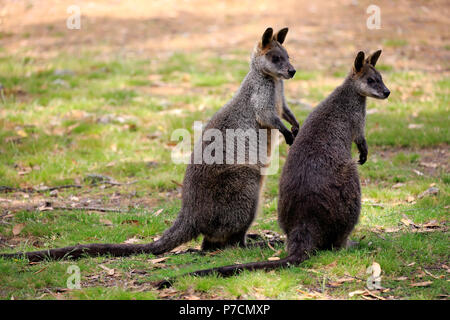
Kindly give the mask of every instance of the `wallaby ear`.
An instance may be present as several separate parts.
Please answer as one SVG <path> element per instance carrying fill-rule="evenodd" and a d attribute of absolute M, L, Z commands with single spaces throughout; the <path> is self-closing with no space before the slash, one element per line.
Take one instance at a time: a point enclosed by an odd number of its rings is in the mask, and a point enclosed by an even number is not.
<path fill-rule="evenodd" d="M 269 27 L 269 28 L 266 29 L 262 37 L 262 48 L 264 48 L 271 42 L 273 34 L 273 29 Z"/>
<path fill-rule="evenodd" d="M 281 45 L 284 42 L 289 29 L 287 27 L 280 30 L 274 35 L 274 39 L 278 41 Z"/>
<path fill-rule="evenodd" d="M 354 67 L 356 72 L 358 72 L 362 69 L 364 62 L 364 57 L 365 55 L 363 51 L 359 51 L 357 55 L 354 63 Z"/>
<path fill-rule="evenodd" d="M 371 64 L 374 68 L 376 64 L 379 57 L 380 57 L 382 50 L 379 50 L 377 51 L 372 54 L 367 58 L 366 62 Z"/>

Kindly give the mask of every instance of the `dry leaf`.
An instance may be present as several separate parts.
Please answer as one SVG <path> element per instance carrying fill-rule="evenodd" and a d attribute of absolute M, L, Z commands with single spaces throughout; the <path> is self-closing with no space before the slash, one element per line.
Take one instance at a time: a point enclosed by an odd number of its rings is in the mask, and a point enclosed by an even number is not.
<path fill-rule="evenodd" d="M 154 214 L 156 216 L 158 216 L 161 212 L 162 214 L 163 209 L 161 209 L 157 210 Z"/>
<path fill-rule="evenodd" d="M 107 267 L 101 264 L 100 263 L 99 267 L 108 272 L 106 273 L 111 276 L 114 275 L 115 271 L 116 270 Z"/>
<path fill-rule="evenodd" d="M 433 283 L 432 281 L 424 281 L 426 282 L 422 282 L 410 284 L 410 286 L 415 287 L 427 287 Z"/>
<path fill-rule="evenodd" d="M 177 294 L 179 292 L 172 288 L 165 288 L 167 289 L 160 290 L 159 297 L 164 298 L 171 297 Z"/>
<path fill-rule="evenodd" d="M 379 300 L 386 300 L 386 299 L 380 296 L 379 296 L 368 290 L 365 290 L 364 294 L 362 295 L 366 296 L 370 296 L 375 298 Z"/>
<path fill-rule="evenodd" d="M 400 188 L 406 185 L 405 183 L 397 183 L 393 185 L 392 188 L 397 189 L 395 188 Z"/>
<path fill-rule="evenodd" d="M 326 269 L 334 268 L 337 264 L 337 260 L 336 260 L 331 263 L 323 267 Z"/>
<path fill-rule="evenodd" d="M 318 292 L 314 291 L 309 292 L 298 289 L 296 289 L 296 291 L 302 294 L 305 298 L 320 299 L 326 299 L 327 297 L 322 294 Z M 266 298 L 265 296 L 264 298 Z"/>
<path fill-rule="evenodd" d="M 189 249 L 189 246 L 187 245 L 181 245 L 175 248 L 170 251 L 172 253 L 177 253 L 175 254 L 183 252 Z"/>
<path fill-rule="evenodd" d="M 435 279 L 440 279 L 444 277 L 445 276 L 441 276 L 439 277 L 434 275 L 430 272 L 428 270 L 424 269 L 424 272 L 430 276 Z"/>
<path fill-rule="evenodd" d="M 149 261 L 154 264 L 155 264 L 159 263 L 168 259 L 170 257 L 164 257 L 160 258 L 152 259 Z"/>
<path fill-rule="evenodd" d="M 417 270 L 417 272 L 415 276 L 418 278 L 422 278 L 426 275 L 425 274 L 420 268 Z"/>
<path fill-rule="evenodd" d="M 416 227 L 416 224 L 404 214 L 402 216 L 403 218 L 401 220 L 402 223 L 407 226 L 411 226 L 409 225 Z"/>
<path fill-rule="evenodd" d="M 430 221 L 424 224 L 420 225 L 423 228 L 436 228 L 440 227 L 440 224 L 435 220 L 430 220 Z"/>
<path fill-rule="evenodd" d="M 437 195 L 439 193 L 439 189 L 435 187 L 430 187 L 430 188 L 423 192 L 419 195 L 418 196 L 419 200 L 420 199 L 426 196 L 433 195 Z"/>
<path fill-rule="evenodd" d="M 111 226 L 114 224 L 109 220 L 105 219 L 101 219 L 99 220 L 100 222 L 101 223 L 106 226 Z"/>
<path fill-rule="evenodd" d="M 280 257 L 278 257 L 272 256 L 274 257 L 270 257 L 269 256 L 268 261 L 276 261 L 280 260 Z"/>
<path fill-rule="evenodd" d="M 438 164 L 437 163 L 429 162 L 421 162 L 420 165 L 424 167 L 431 168 L 437 168 L 438 166 Z"/>
<path fill-rule="evenodd" d="M 17 135 L 19 135 L 19 136 L 24 138 L 28 136 L 28 134 L 22 129 L 20 129 L 16 131 Z"/>
<path fill-rule="evenodd" d="M 17 224 L 13 227 L 12 232 L 14 236 L 16 236 L 20 234 L 22 230 L 25 226 L 25 224 L 23 223 L 19 223 L 21 224 Z"/>
<path fill-rule="evenodd" d="M 360 295 L 365 293 L 367 291 L 363 290 L 357 290 L 355 291 L 351 292 L 350 291 L 349 296 L 352 297 L 356 295 Z"/>
<path fill-rule="evenodd" d="M 408 278 L 404 276 L 396 278 L 393 280 L 402 281 L 408 280 Z"/>
<path fill-rule="evenodd" d="M 134 237 L 133 237 L 129 239 L 128 239 L 125 241 L 123 242 L 126 244 L 134 244 L 139 242 L 139 239 L 138 239 Z"/>
<path fill-rule="evenodd" d="M 120 224 L 132 224 L 137 226 L 139 225 L 139 221 L 137 220 L 125 220 Z"/>
<path fill-rule="evenodd" d="M 348 277 L 344 277 L 344 278 L 337 279 L 336 281 L 332 282 L 329 283 L 329 285 L 333 287 L 337 287 L 341 285 L 346 282 L 356 281 L 354 280 L 356 279 Z"/>
<path fill-rule="evenodd" d="M 32 168 L 28 167 L 26 168 L 25 168 L 17 173 L 20 175 L 25 175 L 31 172 L 32 170 Z"/>
<path fill-rule="evenodd" d="M 47 204 L 45 204 L 43 205 L 39 207 L 38 206 L 38 210 L 42 212 L 45 211 L 51 211 L 54 209 L 50 206 L 47 206 Z"/>

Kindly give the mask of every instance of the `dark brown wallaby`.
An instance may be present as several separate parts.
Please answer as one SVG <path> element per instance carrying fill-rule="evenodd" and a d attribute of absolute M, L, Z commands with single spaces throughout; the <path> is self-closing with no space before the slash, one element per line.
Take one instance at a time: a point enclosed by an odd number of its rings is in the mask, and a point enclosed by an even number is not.
<path fill-rule="evenodd" d="M 246 246 L 246 233 L 256 214 L 258 208 L 263 182 L 262 168 L 267 165 L 260 161 L 253 164 L 247 161 L 243 163 L 221 164 L 200 162 L 195 164 L 195 149 L 190 163 L 187 167 L 182 188 L 182 207 L 174 223 L 157 241 L 147 244 L 89 244 L 32 252 L 9 254 L 1 254 L 0 257 L 17 257 L 24 256 L 32 261 L 38 261 L 46 258 L 57 259 L 68 257 L 75 258 L 85 255 L 91 256 L 105 254 L 120 256 L 142 253 L 162 254 L 202 234 L 204 235 L 202 250 L 212 250 L 234 245 Z M 261 129 L 278 129 L 284 136 L 287 143 L 292 145 L 294 134 L 286 128 L 281 119 L 287 120 L 293 127 L 293 132 L 297 133 L 299 124 L 285 102 L 283 87 L 283 79 L 291 79 L 296 71 L 290 63 L 288 53 L 282 45 L 288 31 L 287 27 L 274 34 L 272 28 L 268 28 L 255 48 L 251 59 L 250 70 L 234 97 L 213 116 L 203 132 L 212 129 L 226 137 L 228 130 L 260 133 Z M 203 136 L 200 143 L 204 150 L 213 142 Z M 249 154 L 250 145 L 244 142 L 246 155 Z"/>
<path fill-rule="evenodd" d="M 360 153 L 359 164 L 366 162 L 368 151 L 364 133 L 366 109 L 366 96 L 384 100 L 391 93 L 384 84 L 380 74 L 374 67 L 381 53 L 380 49 L 364 60 L 364 52 L 358 53 L 351 71 L 342 85 L 337 88 L 323 101 L 315 109 L 306 119 L 289 151 L 280 181 L 278 211 L 278 222 L 287 235 L 287 245 L 288 257 L 276 261 L 258 262 L 220 267 L 194 272 L 190 274 L 200 276 L 215 273 L 224 276 L 229 276 L 243 270 L 272 269 L 301 263 L 317 250 L 338 249 L 345 246 L 349 235 L 358 221 L 361 198 L 360 184 L 356 164 L 351 157 L 352 141 L 356 144 Z M 170 280 L 158 283 L 159 287 L 170 285 Z"/>

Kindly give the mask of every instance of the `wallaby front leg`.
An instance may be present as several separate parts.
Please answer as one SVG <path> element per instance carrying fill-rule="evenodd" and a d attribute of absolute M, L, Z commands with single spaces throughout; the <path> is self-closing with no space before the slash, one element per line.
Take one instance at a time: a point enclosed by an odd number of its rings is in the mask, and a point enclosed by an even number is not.
<path fill-rule="evenodd" d="M 286 101 L 284 94 L 284 85 L 283 81 L 281 81 L 282 95 L 282 118 L 289 122 L 292 126 L 291 130 L 295 138 L 299 130 L 299 124 L 295 116 L 290 109 L 287 104 Z"/>
<path fill-rule="evenodd" d="M 359 159 L 358 163 L 361 165 L 365 163 L 367 159 L 368 152 L 368 148 L 366 140 L 363 136 L 362 138 L 354 142 L 356 143 L 359 153 Z"/>
<path fill-rule="evenodd" d="M 294 138 L 293 133 L 284 125 L 282 121 L 276 114 L 272 113 L 268 115 L 262 115 L 264 116 L 257 115 L 257 120 L 259 124 L 263 127 L 278 129 L 283 135 L 287 144 L 292 145 Z"/>
<path fill-rule="evenodd" d="M 284 125 L 280 118 L 276 117 L 273 119 L 273 123 L 272 127 L 278 129 L 283 135 L 287 144 L 291 146 L 294 140 L 294 136 L 292 132 Z"/>
<path fill-rule="evenodd" d="M 299 130 L 299 124 L 297 120 L 294 115 L 285 102 L 283 104 L 283 108 L 282 117 L 292 125 L 291 132 L 293 133 L 294 137 L 296 136 Z"/>

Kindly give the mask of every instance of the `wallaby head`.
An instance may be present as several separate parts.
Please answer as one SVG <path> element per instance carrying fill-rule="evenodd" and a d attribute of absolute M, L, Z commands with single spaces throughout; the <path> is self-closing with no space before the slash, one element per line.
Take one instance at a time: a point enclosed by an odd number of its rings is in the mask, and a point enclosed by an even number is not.
<path fill-rule="evenodd" d="M 390 95 L 390 91 L 383 82 L 382 77 L 378 70 L 376 70 L 375 66 L 379 57 L 381 54 L 382 50 L 378 50 L 370 55 L 365 59 L 365 54 L 361 50 L 357 55 L 350 76 L 357 91 L 360 95 L 380 99 L 385 99 Z"/>
<path fill-rule="evenodd" d="M 261 72 L 274 78 L 283 79 L 289 79 L 293 77 L 296 71 L 289 61 L 289 56 L 286 50 L 282 45 L 288 32 L 288 28 L 284 28 L 280 30 L 275 34 L 273 34 L 273 28 L 267 28 L 264 33 L 261 40 L 255 48 L 252 58 L 252 67 Z"/>

